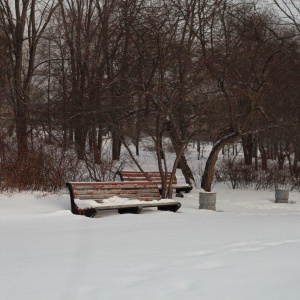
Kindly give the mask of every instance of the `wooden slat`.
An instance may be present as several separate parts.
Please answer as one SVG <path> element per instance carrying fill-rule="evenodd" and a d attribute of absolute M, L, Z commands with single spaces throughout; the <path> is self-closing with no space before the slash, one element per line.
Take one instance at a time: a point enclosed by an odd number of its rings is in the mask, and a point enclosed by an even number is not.
<path fill-rule="evenodd" d="M 134 182 L 139 183 L 137 182 L 142 182 L 142 180 L 138 179 L 140 178 L 129 178 L 123 177 L 125 181 L 123 182 Z M 153 178 L 153 180 L 152 178 L 150 182 L 149 180 L 149 182 L 157 184 L 162 184 L 162 180 L 160 178 L 158 179 Z M 177 184 L 177 180 L 175 178 L 172 182 L 172 184 Z M 170 180 L 167 180 L 167 184 L 169 181 Z M 145 179 L 143 179 L 144 182 Z"/>
<path fill-rule="evenodd" d="M 138 181 L 142 181 L 147 180 L 146 176 L 143 173 L 134 171 L 122 171 L 120 172 L 122 176 L 124 181 L 134 181 L 132 182 Z M 161 184 L 162 180 L 161 178 L 161 174 L 158 172 L 145 172 L 151 182 L 155 182 Z M 164 174 L 168 182 L 171 178 L 171 172 L 168 172 Z M 172 181 L 173 185 L 177 183 L 177 180 L 175 176 Z"/>
<path fill-rule="evenodd" d="M 124 182 L 72 182 L 68 183 L 72 186 L 74 197 L 83 200 L 96 200 L 101 202 L 103 199 L 107 199 L 113 196 L 118 196 L 122 198 L 134 199 L 143 200 L 160 200 L 160 195 L 158 185 L 152 182 L 140 182 L 136 183 Z"/>
<path fill-rule="evenodd" d="M 105 189 L 92 191 L 90 189 L 88 190 L 72 190 L 74 191 L 74 195 L 78 196 L 83 195 L 93 195 L 105 193 L 109 194 L 128 193 L 134 194 L 145 193 L 153 193 L 158 192 L 158 187 L 154 189 L 133 189 L 135 188 L 127 189 Z"/>
<path fill-rule="evenodd" d="M 153 199 L 160 200 L 160 194 L 119 194 L 111 195 L 113 194 L 104 194 L 106 193 L 99 195 L 82 195 L 78 197 L 76 195 L 76 198 L 78 198 L 81 200 L 87 200 L 104 199 L 108 199 L 112 197 L 113 196 L 117 196 L 121 198 L 136 199 L 136 200 L 147 199 Z"/>
<path fill-rule="evenodd" d="M 95 186 L 100 185 L 98 186 L 110 184 L 111 185 L 127 185 L 125 184 L 127 183 L 119 181 L 121 182 L 70 182 L 70 184 L 78 186 L 86 185 L 90 185 Z M 144 182 L 147 186 L 147 184 L 151 185 L 151 182 L 146 181 Z"/>
<path fill-rule="evenodd" d="M 138 180 L 144 179 L 142 180 L 147 181 L 145 176 L 132 176 L 128 175 L 130 176 L 123 176 L 124 180 L 125 178 L 135 180 L 140 179 Z M 149 176 L 149 179 L 156 180 L 161 180 L 161 177 L 159 176 Z M 172 177 L 168 176 L 167 179 L 168 180 Z"/>
<path fill-rule="evenodd" d="M 143 181 L 143 182 L 136 183 L 118 182 L 70 182 L 69 184 L 73 185 L 72 186 L 72 187 L 81 188 L 85 188 L 92 187 L 92 189 L 94 189 L 98 187 L 101 188 L 104 186 L 108 187 L 106 186 L 117 187 L 115 186 L 128 187 L 132 186 L 134 187 L 143 185 L 144 186 L 156 186 L 151 182 L 147 181 Z"/>
<path fill-rule="evenodd" d="M 142 173 L 121 173 L 123 177 L 140 178 L 146 178 L 146 176 Z M 147 176 L 151 178 L 161 178 L 161 175 L 159 173 L 155 174 L 152 174 L 146 173 Z M 162 177 L 171 178 L 171 174 L 167 174 L 167 177 L 166 175 L 166 174 Z"/>
<path fill-rule="evenodd" d="M 159 193 L 154 192 L 142 193 L 144 192 L 138 193 L 127 193 L 127 191 L 123 191 L 114 193 L 106 193 L 105 191 L 100 195 L 98 193 L 98 197 L 99 196 L 105 195 L 107 197 L 117 196 L 121 196 L 126 198 L 127 197 L 136 197 L 134 198 L 143 197 L 154 197 L 159 195 Z M 86 195 L 84 196 L 88 196 L 90 195 Z"/>
<path fill-rule="evenodd" d="M 78 196 L 83 195 L 92 195 L 103 194 L 104 192 L 108 194 L 121 193 L 123 192 L 135 194 L 140 193 L 152 193 L 157 191 L 157 187 L 156 189 L 117 189 L 104 189 L 106 188 L 100 190 L 96 189 L 98 190 L 74 190 L 74 195 Z"/>
<path fill-rule="evenodd" d="M 139 182 L 135 183 L 127 182 L 123 182 L 127 184 L 117 185 L 112 185 L 111 183 L 107 183 L 107 185 L 94 185 L 94 186 L 90 184 L 88 185 L 83 185 L 77 186 L 79 185 L 73 185 L 73 190 L 92 190 L 115 189 L 157 189 L 157 183 L 151 182 Z"/>
<path fill-rule="evenodd" d="M 151 201 L 155 200 L 158 201 L 162 199 L 159 197 L 137 197 L 139 198 L 131 197 L 125 197 L 122 195 L 120 195 L 119 198 L 128 200 L 128 201 L 132 200 L 147 201 Z M 109 197 L 102 197 L 104 198 L 94 199 L 80 199 L 84 201 L 85 200 L 93 200 L 100 203 L 103 203 L 103 200 L 109 199 Z"/>

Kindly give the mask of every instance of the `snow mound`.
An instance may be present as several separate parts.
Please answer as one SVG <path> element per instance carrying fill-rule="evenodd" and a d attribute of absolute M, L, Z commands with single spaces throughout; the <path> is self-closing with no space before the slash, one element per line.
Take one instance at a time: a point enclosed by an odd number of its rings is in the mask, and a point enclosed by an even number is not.
<path fill-rule="evenodd" d="M 93 200 L 85 200 L 77 199 L 79 198 L 74 199 L 75 203 L 79 208 L 84 209 L 89 208 L 102 207 L 114 205 L 119 206 L 117 205 L 136 204 L 158 203 L 166 203 L 174 202 L 174 200 L 170 199 L 165 199 L 148 201 L 144 201 L 136 199 L 122 198 L 118 196 L 113 196 L 113 197 L 106 199 L 104 199 L 102 203 L 99 203 Z"/>

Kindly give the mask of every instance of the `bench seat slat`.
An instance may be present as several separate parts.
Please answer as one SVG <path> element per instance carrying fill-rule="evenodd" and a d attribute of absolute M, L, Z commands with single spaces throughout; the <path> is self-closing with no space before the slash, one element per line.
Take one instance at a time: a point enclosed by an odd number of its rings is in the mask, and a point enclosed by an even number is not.
<path fill-rule="evenodd" d="M 137 200 L 151 202 L 156 201 L 160 201 L 161 198 L 151 197 L 137 197 L 139 198 L 133 197 L 125 197 L 121 196 L 118 198 L 123 198 L 129 201 L 132 200 Z M 103 203 L 104 200 L 109 199 L 108 197 L 103 197 L 105 198 L 96 199 L 92 199 L 95 201 L 99 203 Z M 83 200 L 88 200 L 86 199 L 80 199 Z M 134 206 L 138 206 L 137 204 Z"/>
<path fill-rule="evenodd" d="M 105 188 L 101 190 L 93 190 L 95 191 L 88 189 L 90 190 L 76 190 L 74 191 L 74 195 L 78 196 L 85 195 L 93 195 L 102 194 L 104 193 L 113 195 L 116 194 L 125 192 L 128 194 L 150 193 L 152 193 L 156 191 L 156 189 L 136 189 L 138 190 L 132 189 L 114 189 L 116 190 L 110 189 L 105 189 Z"/>
<path fill-rule="evenodd" d="M 82 195 L 79 197 L 75 197 L 81 200 L 85 200 L 104 199 L 108 199 L 112 197 L 113 196 L 117 196 L 121 198 L 135 199 L 140 200 L 140 199 L 155 200 L 160 200 L 160 195 L 158 194 L 152 194 L 150 193 L 146 194 L 119 194 L 111 195 L 113 194 L 93 195 Z"/>

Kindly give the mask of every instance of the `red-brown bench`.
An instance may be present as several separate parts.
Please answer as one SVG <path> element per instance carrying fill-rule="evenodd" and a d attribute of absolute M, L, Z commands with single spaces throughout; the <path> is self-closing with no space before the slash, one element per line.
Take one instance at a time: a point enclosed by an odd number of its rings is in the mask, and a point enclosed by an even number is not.
<path fill-rule="evenodd" d="M 118 172 L 119 177 L 120 175 L 120 180 L 124 182 L 131 182 L 148 181 L 147 177 L 149 178 L 149 182 L 152 182 L 161 185 L 162 181 L 160 172 L 146 172 L 144 173 L 148 176 L 146 177 L 142 172 L 134 171 L 129 171 L 123 170 Z M 180 193 L 183 191 L 188 194 L 193 188 L 192 186 L 186 183 L 178 183 L 177 180 L 176 176 L 173 177 L 172 184 L 173 187 L 176 191 L 176 195 L 179 196 L 183 197 L 184 196 Z M 166 177 L 168 184 L 171 178 L 171 172 L 168 172 L 163 175 L 166 176 Z"/>
<path fill-rule="evenodd" d="M 100 211 L 105 210 L 118 209 L 118 213 L 138 213 L 145 207 L 156 207 L 160 210 L 164 210 L 176 212 L 181 207 L 181 203 L 170 199 L 163 199 L 162 201 L 157 184 L 152 182 L 69 182 L 65 184 L 69 190 L 71 203 L 71 210 L 73 214 L 86 215 L 84 216 L 93 217 Z M 95 201 L 97 205 L 95 207 L 85 208 L 79 208 L 77 199 L 81 200 L 91 200 Z M 113 196 L 117 196 L 120 198 L 124 198 L 128 199 L 125 204 L 104 202 Z M 136 200 L 130 203 L 130 200 Z"/>

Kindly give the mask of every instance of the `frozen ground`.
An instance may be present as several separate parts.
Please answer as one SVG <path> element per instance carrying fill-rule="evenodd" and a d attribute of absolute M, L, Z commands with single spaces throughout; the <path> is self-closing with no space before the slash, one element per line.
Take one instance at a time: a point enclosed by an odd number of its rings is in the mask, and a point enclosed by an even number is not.
<path fill-rule="evenodd" d="M 68 195 L 44 195 L 40 193 L 0 194 L 0 238 L 1 242 L 0 259 L 0 299 L 8 300 L 61 299 L 110 299 L 157 299 L 254 300 L 269 300 L 300 299 L 300 192 L 290 192 L 290 204 L 274 204 L 274 191 L 229 190 L 225 185 L 218 185 L 213 188 L 217 193 L 217 212 L 198 210 L 198 190 L 194 190 L 181 199 L 182 207 L 177 213 L 157 211 L 156 209 L 144 209 L 140 215 L 120 215 L 115 212 L 105 213 L 98 218 L 91 219 L 71 214 Z"/>

